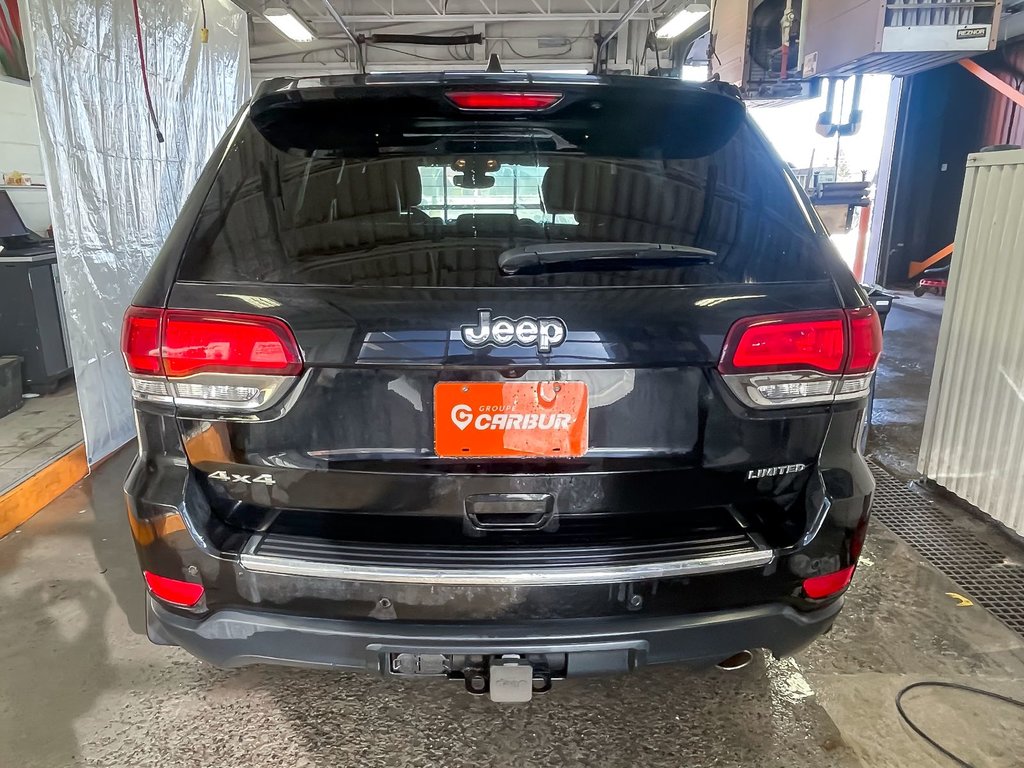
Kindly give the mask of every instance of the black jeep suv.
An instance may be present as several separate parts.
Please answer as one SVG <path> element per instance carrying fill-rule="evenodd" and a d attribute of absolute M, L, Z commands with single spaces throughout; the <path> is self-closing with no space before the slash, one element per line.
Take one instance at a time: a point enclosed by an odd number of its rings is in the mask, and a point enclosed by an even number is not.
<path fill-rule="evenodd" d="M 753 647 L 787 655 L 831 628 L 865 539 L 873 481 L 857 446 L 882 337 L 877 316 L 839 258 L 802 192 L 727 86 L 634 77 L 435 73 L 267 81 L 236 118 L 197 184 L 125 318 L 123 348 L 137 413 L 139 453 L 125 485 L 130 521 L 148 588 L 148 635 L 222 666 L 266 662 L 457 678 L 499 700 L 518 700 L 562 677 L 668 662 L 714 663 Z"/>

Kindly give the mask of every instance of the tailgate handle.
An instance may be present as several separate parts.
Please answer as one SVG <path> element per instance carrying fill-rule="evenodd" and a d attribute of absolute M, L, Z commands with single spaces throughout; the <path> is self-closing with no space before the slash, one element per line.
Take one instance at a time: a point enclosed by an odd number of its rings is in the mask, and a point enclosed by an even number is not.
<path fill-rule="evenodd" d="M 487 531 L 520 531 L 543 529 L 552 518 L 554 507 L 554 497 L 549 494 L 481 494 L 467 497 L 465 502 L 467 518 L 476 529 Z"/>

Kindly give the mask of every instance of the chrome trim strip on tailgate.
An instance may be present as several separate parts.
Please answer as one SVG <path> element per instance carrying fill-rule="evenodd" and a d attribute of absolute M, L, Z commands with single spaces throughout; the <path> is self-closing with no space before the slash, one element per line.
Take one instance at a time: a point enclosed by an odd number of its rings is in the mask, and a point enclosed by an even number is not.
<path fill-rule="evenodd" d="M 475 586 L 554 586 L 615 583 L 717 573 L 766 566 L 774 560 L 774 550 L 759 551 L 616 566 L 563 567 L 523 569 L 507 568 L 438 569 L 403 567 L 353 565 L 338 563 L 325 563 L 247 553 L 240 555 L 240 564 L 248 570 L 261 573 L 335 579 L 348 581 Z"/>

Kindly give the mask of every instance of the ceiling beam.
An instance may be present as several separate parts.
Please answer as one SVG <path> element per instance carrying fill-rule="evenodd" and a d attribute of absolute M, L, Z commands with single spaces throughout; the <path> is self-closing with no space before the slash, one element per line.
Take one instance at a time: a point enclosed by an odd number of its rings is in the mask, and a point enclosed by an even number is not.
<path fill-rule="evenodd" d="M 340 61 L 322 64 L 255 62 L 251 64 L 251 72 L 254 79 L 260 80 L 276 76 L 299 77 L 319 77 L 337 74 L 353 74 L 358 71 L 356 64 Z M 366 66 L 368 72 L 452 71 L 482 71 L 480 62 L 453 61 L 442 64 L 414 61 L 367 61 Z M 534 71 L 541 70 L 577 70 L 581 72 L 589 71 L 592 65 L 592 60 L 589 56 L 572 58 L 516 60 L 502 60 L 507 70 L 529 69 Z"/>
<path fill-rule="evenodd" d="M 325 8 L 333 21 L 339 26 L 341 30 L 349 39 L 353 45 L 356 55 L 357 63 L 361 71 L 365 71 L 365 64 L 364 51 L 360 42 L 356 37 L 346 21 L 344 20 L 333 6 L 331 0 L 323 0 Z"/>
<path fill-rule="evenodd" d="M 600 36 L 600 42 L 597 47 L 594 58 L 594 71 L 599 72 L 603 66 L 602 58 L 610 43 L 628 24 L 637 14 L 642 6 L 646 4 L 649 0 L 634 0 L 631 6 L 625 10 L 613 28 L 607 33 Z"/>
<path fill-rule="evenodd" d="M 528 12 L 526 13 L 486 13 L 472 14 L 468 13 L 428 14 L 403 14 L 389 15 L 383 14 L 345 15 L 344 19 L 347 24 L 368 24 L 372 25 L 434 22 L 452 25 L 470 25 L 478 23 L 504 22 L 524 22 L 543 23 L 565 21 L 618 21 L 623 14 L 617 13 L 594 13 L 590 12 L 568 13 L 550 13 Z M 314 24 L 336 24 L 333 20 L 327 17 L 303 17 L 306 22 Z M 655 18 L 660 18 L 661 14 L 638 13 L 631 18 L 638 21 L 645 21 Z M 261 16 L 252 16 L 257 23 L 269 23 Z"/>
<path fill-rule="evenodd" d="M 347 37 L 340 35 L 334 37 L 320 37 L 308 43 L 287 42 L 260 44 L 250 44 L 250 60 L 257 61 L 262 59 L 277 58 L 290 56 L 299 57 L 311 53 L 345 47 L 351 45 Z"/>

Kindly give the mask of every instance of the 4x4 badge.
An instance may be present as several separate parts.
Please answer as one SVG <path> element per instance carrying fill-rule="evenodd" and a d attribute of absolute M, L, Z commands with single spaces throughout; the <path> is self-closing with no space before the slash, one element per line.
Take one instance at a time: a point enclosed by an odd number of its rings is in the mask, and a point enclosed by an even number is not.
<path fill-rule="evenodd" d="M 477 325 L 462 325 L 461 330 L 462 341 L 469 347 L 475 349 L 490 345 L 502 347 L 518 344 L 524 346 L 536 345 L 540 352 L 545 353 L 564 342 L 567 335 L 566 325 L 560 318 L 554 317 L 535 318 L 527 316 L 514 320 L 508 317 L 497 317 L 492 319 L 490 309 L 480 309 Z"/>
<path fill-rule="evenodd" d="M 266 473 L 257 475 L 228 473 L 222 470 L 212 472 L 208 475 L 208 479 L 247 485 L 256 484 L 271 486 L 277 484 L 271 475 Z"/>

